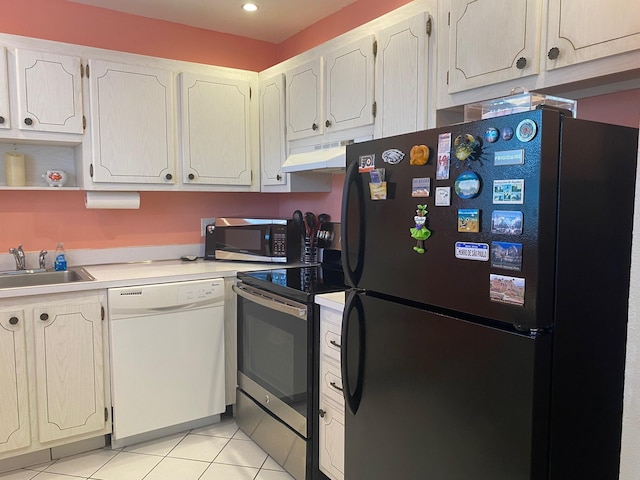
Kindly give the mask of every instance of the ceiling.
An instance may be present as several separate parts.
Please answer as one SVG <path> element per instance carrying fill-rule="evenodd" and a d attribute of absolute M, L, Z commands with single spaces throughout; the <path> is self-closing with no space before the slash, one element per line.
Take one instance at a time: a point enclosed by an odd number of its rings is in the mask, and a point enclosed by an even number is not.
<path fill-rule="evenodd" d="M 205 29 L 247 37 L 278 44 L 312 24 L 338 11 L 357 0 L 252 0 L 259 7 L 258 11 L 252 13 L 244 12 L 241 7 L 247 0 L 67 0 L 74 2 L 140 16 L 168 21 Z"/>

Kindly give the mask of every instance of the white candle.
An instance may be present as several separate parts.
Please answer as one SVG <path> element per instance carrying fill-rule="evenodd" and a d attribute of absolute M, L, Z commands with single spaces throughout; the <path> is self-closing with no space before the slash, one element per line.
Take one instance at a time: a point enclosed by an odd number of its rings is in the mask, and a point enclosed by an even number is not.
<path fill-rule="evenodd" d="M 6 176 L 6 186 L 23 186 L 26 184 L 25 163 L 24 155 L 16 152 L 5 152 Z"/>

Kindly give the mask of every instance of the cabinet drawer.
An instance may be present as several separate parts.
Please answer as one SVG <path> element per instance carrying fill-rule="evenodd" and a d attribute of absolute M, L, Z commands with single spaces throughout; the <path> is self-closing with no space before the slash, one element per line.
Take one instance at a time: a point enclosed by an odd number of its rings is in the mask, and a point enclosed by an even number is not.
<path fill-rule="evenodd" d="M 331 400 L 337 404 L 344 408 L 344 399 L 342 391 L 342 382 L 340 369 L 332 363 L 325 361 L 321 361 L 320 370 L 320 396 Z"/>
<path fill-rule="evenodd" d="M 325 321 L 321 321 L 320 329 L 321 343 L 320 348 L 321 353 L 338 363 L 340 363 L 341 347 L 341 326 Z"/>

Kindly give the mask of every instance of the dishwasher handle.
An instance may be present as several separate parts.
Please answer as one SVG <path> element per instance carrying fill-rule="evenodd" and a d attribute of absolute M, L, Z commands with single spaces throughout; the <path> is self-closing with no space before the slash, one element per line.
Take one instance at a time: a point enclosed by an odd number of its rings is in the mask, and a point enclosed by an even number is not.
<path fill-rule="evenodd" d="M 256 289 L 251 289 L 245 286 L 235 285 L 231 288 L 237 295 L 247 300 L 276 311 L 290 315 L 303 320 L 307 320 L 307 311 L 306 306 L 299 304 L 293 304 L 293 302 L 287 302 L 286 299 L 280 297 L 272 296 Z"/>

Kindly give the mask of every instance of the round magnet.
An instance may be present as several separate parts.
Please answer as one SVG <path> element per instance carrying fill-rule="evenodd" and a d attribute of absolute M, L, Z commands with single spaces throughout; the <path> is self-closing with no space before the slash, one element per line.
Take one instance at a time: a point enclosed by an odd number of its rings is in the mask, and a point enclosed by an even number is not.
<path fill-rule="evenodd" d="M 514 134 L 514 132 L 513 128 L 509 127 L 504 127 L 502 130 L 502 139 L 506 141 L 510 141 Z"/>
<path fill-rule="evenodd" d="M 516 138 L 522 142 L 528 142 L 534 138 L 537 132 L 537 125 L 533 120 L 529 119 L 525 119 L 519 123 L 516 129 Z"/>
<path fill-rule="evenodd" d="M 459 197 L 463 199 L 468 199 L 476 197 L 480 191 L 481 183 L 480 178 L 474 171 L 466 171 L 459 175 L 454 184 L 454 190 Z"/>
<path fill-rule="evenodd" d="M 499 130 L 493 127 L 489 127 L 485 132 L 485 140 L 490 143 L 492 143 L 496 142 L 499 138 Z"/>

